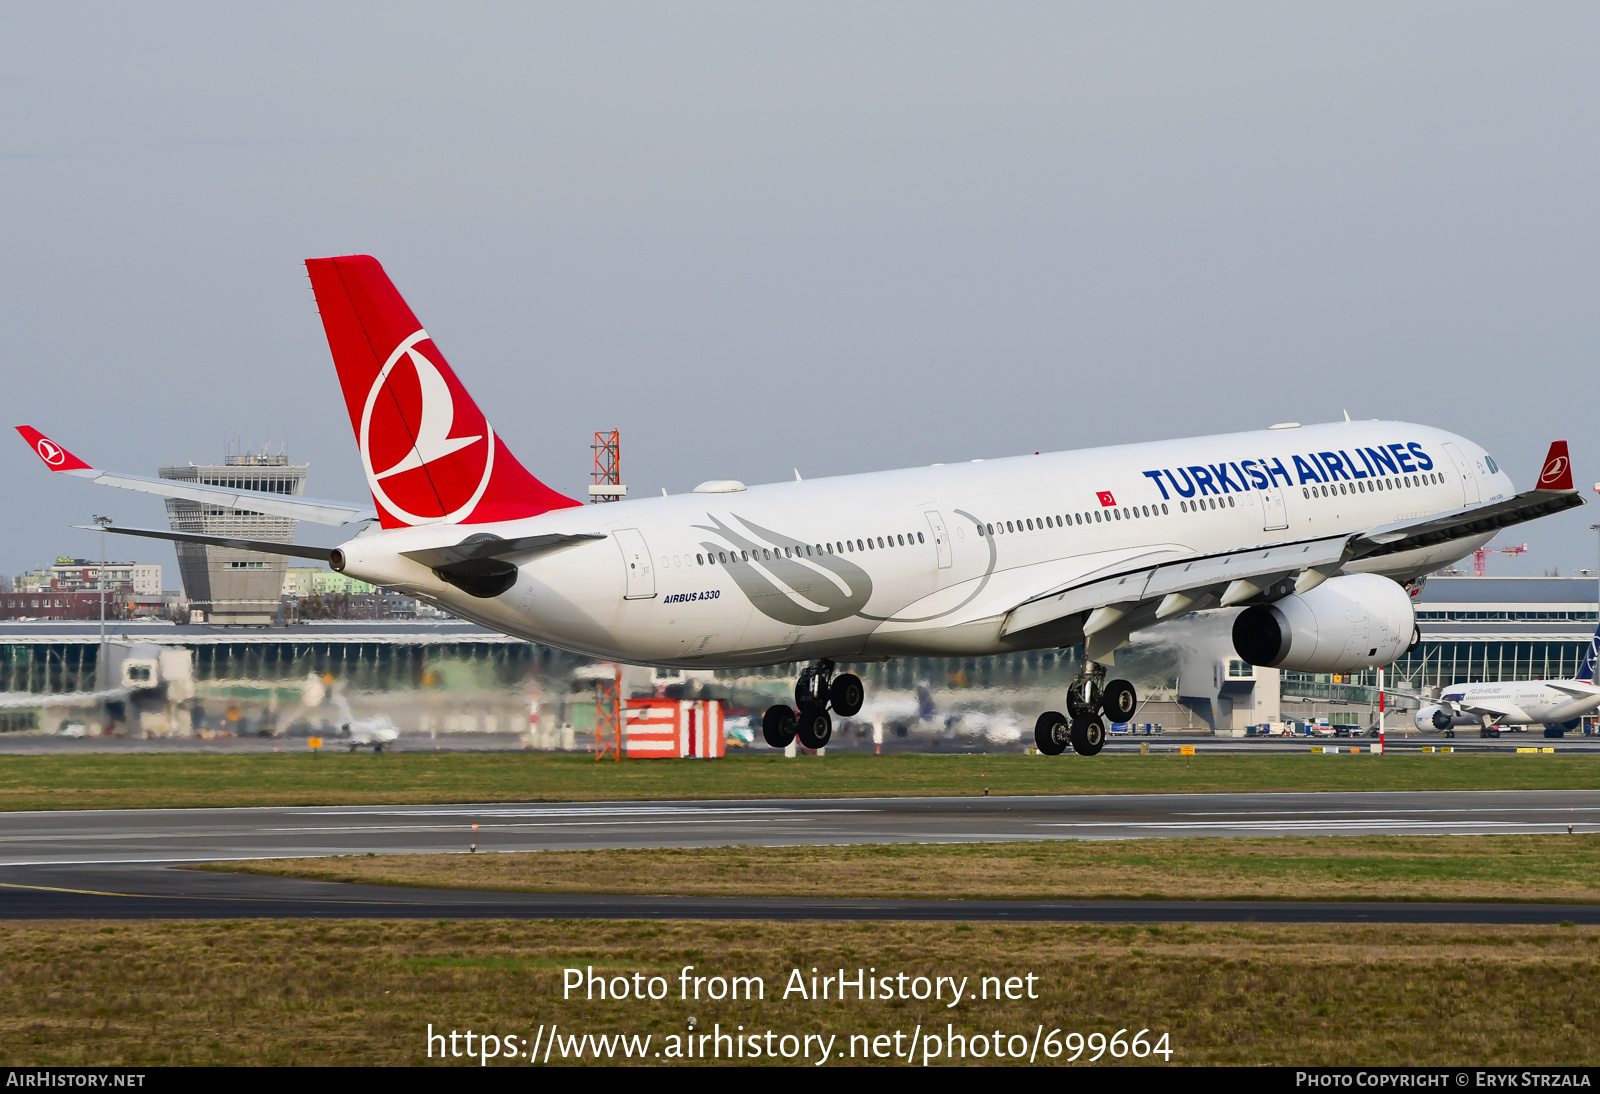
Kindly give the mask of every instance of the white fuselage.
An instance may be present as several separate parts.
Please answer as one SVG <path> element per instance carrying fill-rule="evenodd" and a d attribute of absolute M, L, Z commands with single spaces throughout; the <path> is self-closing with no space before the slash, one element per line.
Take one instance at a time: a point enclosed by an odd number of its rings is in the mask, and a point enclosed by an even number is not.
<path fill-rule="evenodd" d="M 502 632 L 592 655 L 634 663 L 713 667 L 780 663 L 822 657 L 845 661 L 917 655 L 974 656 L 1064 643 L 1061 633 L 1002 636 L 1002 619 L 1016 605 L 1093 575 L 1247 548 L 1325 538 L 1512 496 L 1512 484 L 1478 445 L 1446 431 L 1399 422 L 1366 420 L 925 467 L 584 506 L 497 525 L 430 525 L 361 535 L 343 545 L 345 573 L 430 600 Z M 454 544 L 482 531 L 507 539 L 549 533 L 606 535 L 521 561 L 515 585 L 493 599 L 468 596 L 401 552 Z M 1475 536 L 1349 566 L 1406 581 L 1460 558 L 1490 538 Z"/>

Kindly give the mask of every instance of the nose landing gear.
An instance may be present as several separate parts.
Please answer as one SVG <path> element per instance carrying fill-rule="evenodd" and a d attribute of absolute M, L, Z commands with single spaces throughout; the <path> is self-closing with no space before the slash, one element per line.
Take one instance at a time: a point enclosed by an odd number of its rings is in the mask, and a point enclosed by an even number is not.
<path fill-rule="evenodd" d="M 850 718 L 859 712 L 864 701 L 864 689 L 859 677 L 849 673 L 834 675 L 835 664 L 826 658 L 811 663 L 803 670 L 795 686 L 795 709 L 781 704 L 770 707 L 763 717 L 763 737 L 772 748 L 785 748 L 797 737 L 802 745 L 813 750 L 825 747 L 831 738 L 832 724 L 829 708 L 841 717 Z"/>
<path fill-rule="evenodd" d="M 1105 738 L 1104 715 L 1117 722 L 1129 722 L 1138 708 L 1137 691 L 1126 679 L 1105 682 L 1106 666 L 1086 661 L 1067 693 L 1067 718 L 1056 712 L 1045 712 L 1036 723 L 1036 743 L 1041 754 L 1060 755 L 1068 742 L 1079 755 L 1093 756 L 1103 749 Z"/>

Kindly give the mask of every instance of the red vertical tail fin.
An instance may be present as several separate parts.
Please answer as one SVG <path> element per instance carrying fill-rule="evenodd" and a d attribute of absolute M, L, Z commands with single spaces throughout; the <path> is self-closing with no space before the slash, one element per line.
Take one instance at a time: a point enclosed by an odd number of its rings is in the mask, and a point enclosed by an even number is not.
<path fill-rule="evenodd" d="M 383 528 L 441 523 L 478 524 L 517 519 L 581 504 L 552 490 L 528 472 L 502 442 L 376 260 L 366 255 L 307 260 L 306 262 L 366 474 Z"/>

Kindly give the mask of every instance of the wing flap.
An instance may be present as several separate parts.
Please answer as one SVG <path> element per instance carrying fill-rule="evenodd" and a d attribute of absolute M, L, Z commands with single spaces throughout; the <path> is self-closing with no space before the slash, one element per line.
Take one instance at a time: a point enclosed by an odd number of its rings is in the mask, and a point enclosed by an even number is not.
<path fill-rule="evenodd" d="M 1586 502 L 1575 492 L 1532 490 L 1498 502 L 1454 510 L 1418 521 L 1400 522 L 1371 529 L 1355 538 L 1352 544 L 1355 558 L 1368 558 L 1436 545 L 1473 536 L 1490 535 L 1501 529 L 1581 506 Z"/>
<path fill-rule="evenodd" d="M 1196 607 L 1207 593 L 1219 594 L 1235 581 L 1259 581 L 1263 587 L 1301 570 L 1335 567 L 1345 561 L 1348 538 L 1343 536 L 1266 548 L 1256 548 L 1184 560 L 1091 581 L 1028 600 L 1009 611 L 1001 635 L 1010 635 L 1104 606 L 1125 605 L 1130 614 L 1138 605 L 1174 594 L 1193 594 Z"/>

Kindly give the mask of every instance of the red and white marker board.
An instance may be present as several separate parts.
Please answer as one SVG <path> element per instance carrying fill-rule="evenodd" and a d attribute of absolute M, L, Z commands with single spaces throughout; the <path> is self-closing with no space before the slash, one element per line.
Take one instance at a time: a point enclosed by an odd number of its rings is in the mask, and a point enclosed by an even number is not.
<path fill-rule="evenodd" d="M 657 698 L 629 699 L 624 708 L 625 753 L 631 758 L 721 758 L 725 752 L 723 704 L 717 700 L 678 700 Z"/>

